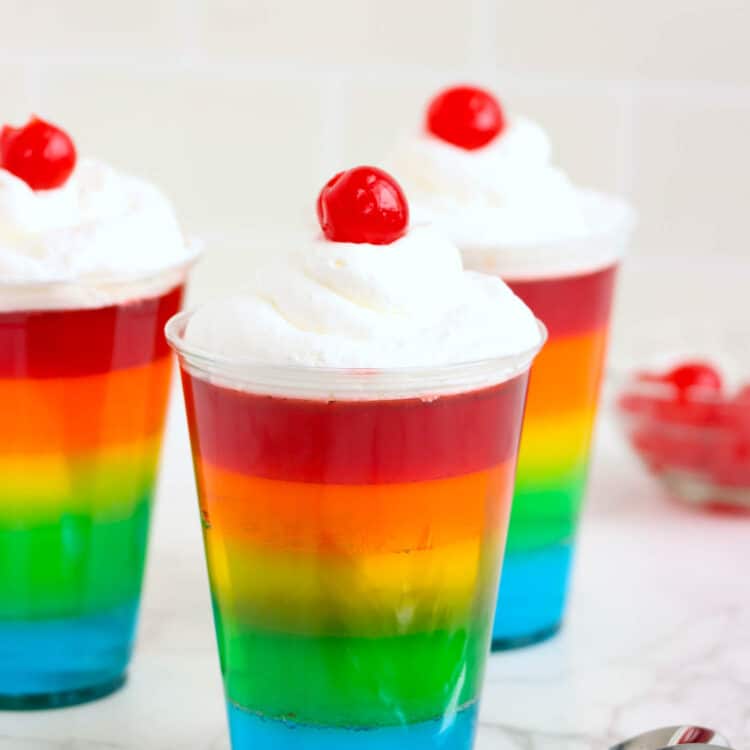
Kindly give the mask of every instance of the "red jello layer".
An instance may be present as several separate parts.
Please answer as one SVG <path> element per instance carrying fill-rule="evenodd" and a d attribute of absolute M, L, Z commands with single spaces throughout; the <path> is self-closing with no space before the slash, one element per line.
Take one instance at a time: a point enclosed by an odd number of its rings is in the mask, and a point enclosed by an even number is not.
<path fill-rule="evenodd" d="M 602 270 L 580 275 L 541 279 L 517 281 L 505 279 L 514 292 L 531 308 L 537 318 L 541 319 L 547 328 L 550 337 L 578 335 L 604 326 L 608 323 L 617 267 L 613 265 Z"/>
<path fill-rule="evenodd" d="M 201 459 L 221 468 L 258 477 L 303 482 L 346 484 L 375 484 L 436 479 L 489 469 L 516 455 L 519 427 L 523 413 L 527 374 L 481 390 L 427 400 L 415 399 L 363 401 L 319 401 L 258 395 L 214 385 L 183 371 L 184 392 L 194 447 Z"/>
<path fill-rule="evenodd" d="M 94 374 L 143 365 L 167 355 L 169 351 L 163 332 L 167 320 L 179 311 L 184 287 L 180 285 L 162 295 L 99 308 L 10 312 L 0 313 L 0 378 L 26 377 L 39 378 L 66 377 Z"/>

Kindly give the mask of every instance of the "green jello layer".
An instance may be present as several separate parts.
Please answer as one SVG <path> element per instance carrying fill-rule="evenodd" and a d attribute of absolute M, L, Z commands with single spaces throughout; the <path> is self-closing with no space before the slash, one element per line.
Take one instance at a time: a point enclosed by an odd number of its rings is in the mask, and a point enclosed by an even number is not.
<path fill-rule="evenodd" d="M 254 630 L 222 618 L 215 605 L 218 640 L 228 699 L 246 710 L 270 717 L 311 724 L 354 727 L 386 726 L 426 720 L 442 715 L 448 706 L 457 707 L 476 699 L 480 686 L 489 639 L 490 615 L 482 617 L 483 625 L 451 631 L 440 631 L 385 638 L 308 637 Z"/>
<path fill-rule="evenodd" d="M 0 619 L 37 619 L 76 616 L 106 609 L 136 598 L 140 590 L 145 557 L 151 503 L 150 493 L 128 507 L 127 501 L 116 502 L 118 513 L 76 512 L 62 513 L 56 521 L 33 524 L 18 524 L 3 518 L 0 524 Z"/>
<path fill-rule="evenodd" d="M 586 465 L 583 465 L 564 475 L 558 474 L 547 477 L 525 472 L 522 466 L 519 466 L 511 516 L 506 552 L 522 551 L 541 548 L 553 544 L 570 542 L 574 535 L 586 480 Z"/>

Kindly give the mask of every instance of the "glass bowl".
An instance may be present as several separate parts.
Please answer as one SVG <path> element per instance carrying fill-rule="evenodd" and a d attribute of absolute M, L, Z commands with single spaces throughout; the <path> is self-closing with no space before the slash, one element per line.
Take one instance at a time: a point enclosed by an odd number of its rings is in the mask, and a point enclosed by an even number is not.
<path fill-rule="evenodd" d="M 648 370 L 616 375 L 611 379 L 617 421 L 630 446 L 650 472 L 658 479 L 670 496 L 682 502 L 712 510 L 750 512 L 750 388 L 724 385 L 720 391 L 698 386 L 685 389 L 664 380 L 654 379 L 660 370 Z"/>

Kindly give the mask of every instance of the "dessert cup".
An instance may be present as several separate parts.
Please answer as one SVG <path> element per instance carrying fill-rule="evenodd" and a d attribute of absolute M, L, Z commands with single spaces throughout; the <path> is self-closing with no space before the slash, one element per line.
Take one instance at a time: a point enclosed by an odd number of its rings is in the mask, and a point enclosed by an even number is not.
<path fill-rule="evenodd" d="M 146 279 L 46 284 L 0 284 L 0 410 L 4 416 L 0 439 L 0 670 L 0 709 L 51 708 L 83 702 L 108 694 L 123 683 L 131 651 L 138 608 L 152 499 L 170 379 L 171 354 L 163 335 L 163 324 L 180 308 L 187 265 Z"/>
<path fill-rule="evenodd" d="M 616 268 L 630 234 L 634 218 L 628 205 L 615 197 L 575 185 L 552 160 L 552 143 L 542 127 L 525 116 L 506 113 L 494 93 L 476 86 L 459 85 L 438 92 L 427 105 L 422 130 L 400 140 L 390 163 L 412 197 L 413 216 L 442 230 L 462 252 L 464 268 L 501 277 L 549 329 L 549 341 L 531 371 L 527 414 L 524 424 L 513 509 L 492 642 L 493 649 L 512 648 L 545 639 L 558 631 L 564 612 L 573 547 L 586 476 L 589 447 L 597 403 Z"/>
<path fill-rule="evenodd" d="M 201 351 L 183 338 L 191 314 L 180 314 L 167 324 L 167 337 L 179 355 L 192 446 L 215 621 L 233 747 L 263 750 L 374 750 L 406 746 L 416 750 L 467 750 L 472 747 L 509 513 L 529 366 L 539 347 L 516 356 L 461 365 L 397 369 L 352 370 L 290 365 L 267 365 Z"/>
<path fill-rule="evenodd" d="M 586 483 L 590 446 L 597 408 L 617 266 L 630 234 L 632 219 L 628 214 L 616 231 L 604 233 L 567 248 L 562 242 L 545 248 L 463 252 L 467 267 L 498 274 L 548 328 L 548 341 L 532 367 L 517 470 L 514 500 L 492 638 L 493 651 L 531 644 L 548 638 L 558 632 L 564 616 L 577 529 Z M 581 263 L 587 257 L 601 260 L 592 268 Z M 570 266 L 570 258 L 578 259 L 579 266 Z M 516 262 L 525 256 L 529 263 Z"/>

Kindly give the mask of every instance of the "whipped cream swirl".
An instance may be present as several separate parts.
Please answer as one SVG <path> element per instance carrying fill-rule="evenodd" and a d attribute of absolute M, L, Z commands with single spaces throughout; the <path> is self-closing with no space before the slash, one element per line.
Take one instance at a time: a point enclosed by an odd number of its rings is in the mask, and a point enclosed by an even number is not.
<path fill-rule="evenodd" d="M 542 343 L 540 329 L 531 311 L 500 279 L 464 270 L 458 249 L 431 227 L 418 226 L 390 245 L 338 243 L 320 239 L 259 264 L 241 294 L 200 307 L 189 319 L 184 335 L 185 345 L 214 355 L 249 360 L 262 364 L 293 365 L 339 368 L 402 368 L 463 363 L 524 353 Z"/>
<path fill-rule="evenodd" d="M 619 200 L 577 187 L 551 160 L 552 150 L 548 136 L 538 124 L 524 117 L 510 118 L 504 131 L 486 147 L 468 151 L 425 133 L 401 141 L 388 165 L 408 193 L 414 220 L 432 222 L 440 226 L 461 249 L 469 267 L 492 272 L 512 271 L 519 265 L 524 273 L 536 265 L 540 271 L 551 264 L 555 272 L 561 267 L 603 263 L 622 250 L 611 245 L 603 252 L 608 259 L 591 257 L 592 247 L 575 249 L 573 243 L 616 230 L 631 220 L 629 209 Z M 569 247 L 548 252 L 549 246 L 568 243 Z M 480 253 L 482 264 L 474 264 L 474 253 Z M 487 251 L 494 251 L 498 257 L 488 258 Z"/>
<path fill-rule="evenodd" d="M 72 306 L 94 304 L 108 300 L 114 293 L 102 283 L 97 293 L 97 282 L 125 281 L 152 276 L 187 263 L 193 254 L 182 234 L 171 205 L 157 188 L 143 180 L 119 174 L 105 164 L 83 158 L 65 185 L 55 190 L 33 191 L 23 180 L 0 168 L 0 305 L 6 307 L 14 305 L 8 296 L 21 295 L 21 286 L 49 283 L 58 286 L 47 295 L 49 306 Z M 71 283 L 67 291 L 60 286 L 60 282 Z"/>

